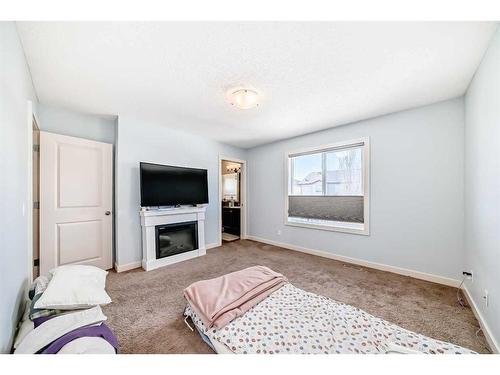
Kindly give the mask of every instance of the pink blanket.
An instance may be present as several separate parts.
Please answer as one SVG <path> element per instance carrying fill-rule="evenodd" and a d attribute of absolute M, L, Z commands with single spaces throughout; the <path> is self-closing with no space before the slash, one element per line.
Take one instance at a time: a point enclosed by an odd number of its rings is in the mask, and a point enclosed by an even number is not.
<path fill-rule="evenodd" d="M 287 279 L 282 275 L 273 271 L 265 266 L 254 266 L 242 270 L 227 274 L 217 278 L 199 281 L 192 284 L 184 290 L 184 296 L 194 310 L 203 321 L 206 327 L 212 327 L 221 328 L 236 318 L 242 315 L 251 308 L 263 300 L 286 283 Z"/>

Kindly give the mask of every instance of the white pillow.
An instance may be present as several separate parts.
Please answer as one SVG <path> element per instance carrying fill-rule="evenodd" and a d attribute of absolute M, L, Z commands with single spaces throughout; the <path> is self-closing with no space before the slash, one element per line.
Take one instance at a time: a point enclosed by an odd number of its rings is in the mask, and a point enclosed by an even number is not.
<path fill-rule="evenodd" d="M 107 272 L 96 267 L 84 265 L 64 265 L 56 268 L 50 271 L 52 277 L 47 288 L 35 304 L 35 309 L 55 309 L 64 310 L 83 309 L 99 305 L 109 304 L 111 300 L 105 289 L 105 284 Z"/>

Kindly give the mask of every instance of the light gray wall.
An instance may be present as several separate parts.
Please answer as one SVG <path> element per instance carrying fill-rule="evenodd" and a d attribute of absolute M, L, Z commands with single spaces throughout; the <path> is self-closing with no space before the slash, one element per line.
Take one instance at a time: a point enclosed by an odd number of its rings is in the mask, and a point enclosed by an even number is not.
<path fill-rule="evenodd" d="M 103 116 L 79 113 L 74 111 L 46 105 L 40 103 L 38 109 L 38 116 L 40 120 L 40 128 L 42 130 L 58 134 L 71 136 L 109 143 L 115 144 L 115 118 L 111 116 Z"/>
<path fill-rule="evenodd" d="M 452 100 L 356 123 L 255 148 L 248 151 L 249 187 L 249 234 L 266 239 L 336 254 L 456 279 L 460 277 L 464 261 L 463 240 L 462 235 L 464 219 L 463 206 L 464 113 L 463 98 Z M 285 153 L 298 149 L 353 139 L 370 136 L 371 150 L 371 215 L 370 219 L 371 235 L 366 236 L 294 227 L 284 225 L 285 167 Z"/>
<path fill-rule="evenodd" d="M 27 209 L 28 178 L 27 167 L 31 153 L 28 149 L 28 137 L 32 135 L 28 128 L 27 107 L 27 101 L 32 100 L 36 106 L 36 97 L 22 48 L 14 22 L 0 22 L 0 188 L 0 292 L 1 299 L 0 308 L 0 352 L 4 353 L 10 351 L 13 335 L 19 316 L 21 302 L 29 280 L 28 227 L 27 218 L 23 208 Z"/>
<path fill-rule="evenodd" d="M 465 102 L 465 243 L 467 268 L 473 272 L 473 283 L 467 281 L 467 288 L 498 343 L 500 339 L 500 30 L 498 30 L 467 92 Z M 485 289 L 489 291 L 489 307 L 486 306 L 482 297 Z"/>
<path fill-rule="evenodd" d="M 218 192 L 219 154 L 236 158 L 245 159 L 246 152 L 240 149 L 209 140 L 173 128 L 172 124 L 182 126 L 183 120 L 175 119 L 165 119 L 165 124 L 155 124 L 120 115 L 118 120 L 117 133 L 116 178 L 115 183 L 118 188 L 116 194 L 116 261 L 119 266 L 142 260 L 141 239 L 141 230 L 139 214 L 140 200 L 139 161 L 151 162 L 155 163 L 208 169 L 209 197 L 209 205 L 206 212 L 205 233 L 206 244 L 215 244 L 218 240 Z"/>

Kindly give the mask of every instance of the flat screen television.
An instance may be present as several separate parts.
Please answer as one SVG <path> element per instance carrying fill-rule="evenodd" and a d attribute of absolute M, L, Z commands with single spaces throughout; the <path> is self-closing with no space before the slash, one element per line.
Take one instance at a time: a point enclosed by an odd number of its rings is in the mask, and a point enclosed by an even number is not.
<path fill-rule="evenodd" d="M 140 162 L 141 207 L 160 206 L 193 205 L 208 203 L 208 193 L 207 170 L 203 169 L 189 168 L 148 163 Z"/>

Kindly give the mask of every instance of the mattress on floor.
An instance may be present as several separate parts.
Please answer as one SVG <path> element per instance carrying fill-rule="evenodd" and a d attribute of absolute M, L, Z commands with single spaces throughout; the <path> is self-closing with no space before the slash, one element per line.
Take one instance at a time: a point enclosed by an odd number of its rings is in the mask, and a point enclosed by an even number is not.
<path fill-rule="evenodd" d="M 378 354 L 401 353 L 450 354 L 471 354 L 475 352 L 459 346 L 430 338 L 407 330 L 369 314 L 357 308 L 326 297 L 304 291 L 290 284 L 286 284 L 240 317 L 220 329 L 205 327 L 202 321 L 188 304 L 183 314 L 190 316 L 200 333 L 206 335 L 217 353 L 256 354 L 276 354 L 280 353 L 301 354 L 351 354 L 355 353 Z"/>

